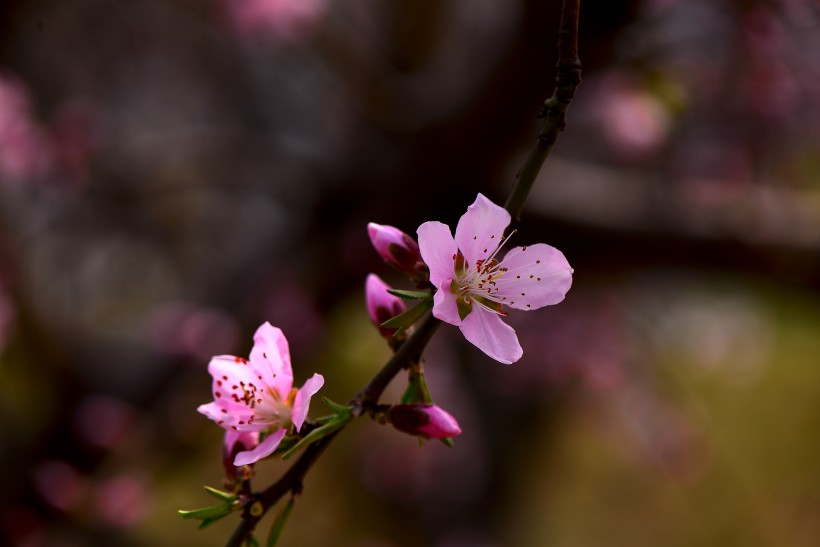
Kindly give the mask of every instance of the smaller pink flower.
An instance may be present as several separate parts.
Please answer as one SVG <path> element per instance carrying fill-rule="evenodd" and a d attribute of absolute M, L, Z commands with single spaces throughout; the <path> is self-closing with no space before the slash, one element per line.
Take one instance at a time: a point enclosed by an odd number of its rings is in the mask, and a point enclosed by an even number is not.
<path fill-rule="evenodd" d="M 263 441 L 250 450 L 239 452 L 234 459 L 234 466 L 249 465 L 273 453 L 291 426 L 298 432 L 306 418 L 311 397 L 320 389 L 325 381 L 320 374 L 314 374 L 300 390 L 292 387 L 293 377 L 287 340 L 281 331 L 266 322 L 257 329 L 249 359 L 225 355 L 213 357 L 208 368 L 213 380 L 214 401 L 200 406 L 197 410 L 228 431 L 243 433 L 267 433 Z"/>
<path fill-rule="evenodd" d="M 434 298 L 433 315 L 441 320 L 459 327 L 466 339 L 494 359 L 506 365 L 516 361 L 524 354 L 514 330 L 500 318 L 507 315 L 505 307 L 527 311 L 562 302 L 571 284 L 573 271 L 563 254 L 555 248 L 542 243 L 510 249 L 500 261 L 497 256 L 505 241 L 504 232 L 512 219 L 508 212 L 479 193 L 476 200 L 459 220 L 454 237 L 446 225 L 433 221 L 422 224 L 418 229 L 420 252 L 430 271 L 430 281 L 437 289 Z"/>
<path fill-rule="evenodd" d="M 385 263 L 397 270 L 407 274 L 416 281 L 427 281 L 428 271 L 420 253 L 419 246 L 413 238 L 395 227 L 368 223 L 368 233 L 372 244 Z"/>
<path fill-rule="evenodd" d="M 461 434 L 461 430 L 455 418 L 438 406 L 431 404 L 400 404 L 392 407 L 390 411 L 390 421 L 396 429 L 410 434 L 428 438 L 449 438 Z"/>
<path fill-rule="evenodd" d="M 381 327 L 382 323 L 402 313 L 407 310 L 407 306 L 402 299 L 387 292 L 391 287 L 388 285 L 376 275 L 371 273 L 366 280 L 365 295 L 367 311 L 370 319 L 379 330 L 382 336 L 389 339 L 394 335 L 397 329 Z"/>

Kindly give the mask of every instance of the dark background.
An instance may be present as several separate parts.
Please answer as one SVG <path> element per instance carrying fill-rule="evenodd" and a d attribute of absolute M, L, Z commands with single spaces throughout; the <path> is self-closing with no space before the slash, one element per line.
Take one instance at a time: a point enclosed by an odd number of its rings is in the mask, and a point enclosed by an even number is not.
<path fill-rule="evenodd" d="M 308 0 L 1 0 L 0 20 L 0 543 L 24 546 L 147 545 L 221 545 L 237 520 L 230 518 L 201 533 L 174 512 L 211 503 L 200 485 L 221 486 L 221 430 L 194 410 L 211 397 L 206 364 L 213 354 L 248 355 L 253 330 L 266 319 L 283 329 L 290 342 L 297 383 L 317 371 L 327 378 L 321 395 L 347 401 L 390 354 L 366 318 L 361 287 L 371 270 L 398 287 L 411 288 L 381 263 L 366 238 L 368 220 L 413 232 L 426 219 L 454 224 L 479 191 L 502 204 L 533 140 L 540 105 L 553 89 L 558 1 Z M 520 243 L 548 242 L 563 251 L 575 269 L 574 285 L 563 304 L 513 316 L 526 355 L 511 367 L 492 362 L 445 325 L 428 348 L 427 367 L 432 394 L 464 427 L 454 449 L 417 440 L 371 422 L 356 422 L 334 444 L 310 475 L 283 537 L 284 545 L 386 547 L 815 545 L 820 533 L 820 297 L 820 11 L 813 0 L 584 0 L 581 17 L 582 84 L 568 115 L 568 124 L 532 193 L 518 237 Z M 263 462 L 256 485 L 269 484 L 284 468 L 281 463 Z M 384 399 L 397 400 L 403 386 L 397 383 Z M 311 416 L 328 412 L 316 399 Z"/>

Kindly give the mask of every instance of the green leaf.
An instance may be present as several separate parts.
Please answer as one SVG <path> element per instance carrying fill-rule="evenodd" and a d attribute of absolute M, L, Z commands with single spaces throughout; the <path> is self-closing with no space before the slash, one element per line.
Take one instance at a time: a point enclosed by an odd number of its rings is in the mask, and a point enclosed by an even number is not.
<path fill-rule="evenodd" d="M 417 305 L 401 314 L 398 315 L 382 323 L 381 326 L 385 328 L 406 328 L 412 325 L 428 311 L 432 308 L 433 304 L 432 298 L 431 299 L 423 300 Z"/>
<path fill-rule="evenodd" d="M 202 520 L 215 518 L 217 519 L 226 516 L 232 512 L 235 504 L 226 502 L 222 504 L 202 508 L 193 510 L 179 510 L 178 513 L 185 519 L 191 519 Z"/>
<path fill-rule="evenodd" d="M 236 495 L 213 488 L 208 486 L 204 486 L 204 489 L 210 494 L 220 500 L 233 503 L 239 499 Z"/>
<path fill-rule="evenodd" d="M 274 521 L 269 535 L 267 540 L 266 547 L 274 547 L 278 541 L 293 507 L 295 502 L 294 497 L 290 497 L 286 503 L 277 514 Z"/>
<path fill-rule="evenodd" d="M 428 291 L 416 291 L 393 289 L 388 289 L 387 292 L 393 295 L 403 299 L 410 300 L 423 300 L 432 298 L 432 293 Z"/>
<path fill-rule="evenodd" d="M 348 422 L 352 420 L 352 413 L 345 415 L 337 415 L 334 419 L 323 425 L 313 430 L 304 437 L 297 443 L 282 455 L 282 459 L 288 459 L 297 451 L 303 447 L 313 443 L 331 434 L 345 426 Z"/>
<path fill-rule="evenodd" d="M 352 414 L 353 409 L 349 406 L 336 403 L 326 397 L 322 397 L 322 400 L 337 416 L 348 415 Z"/>
<path fill-rule="evenodd" d="M 251 535 L 250 537 L 249 535 L 244 544 L 245 547 L 259 547 L 259 543 L 255 536 Z"/>

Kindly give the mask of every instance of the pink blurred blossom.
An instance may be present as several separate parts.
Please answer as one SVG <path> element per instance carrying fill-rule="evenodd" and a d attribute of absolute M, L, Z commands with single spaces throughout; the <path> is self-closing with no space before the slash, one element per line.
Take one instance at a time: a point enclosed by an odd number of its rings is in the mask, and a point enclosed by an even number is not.
<path fill-rule="evenodd" d="M 665 143 L 672 124 L 672 120 L 665 106 L 651 94 L 643 90 L 626 76 L 618 73 L 610 73 L 590 82 L 590 101 L 593 106 L 591 116 L 600 125 L 608 145 L 618 153 L 630 159 L 641 159 L 657 151 Z"/>
<path fill-rule="evenodd" d="M 153 489 L 150 482 L 144 477 L 134 475 L 124 474 L 109 478 L 97 487 L 95 494 L 95 508 L 100 519 L 108 524 L 121 527 L 129 527 L 139 523 L 145 518 L 152 504 L 153 494 Z"/>
<path fill-rule="evenodd" d="M 80 404 L 75 414 L 75 425 L 81 438 L 93 446 L 109 448 L 115 445 L 124 439 L 135 417 L 134 407 L 124 401 L 107 395 L 94 395 L 84 399 Z"/>
<path fill-rule="evenodd" d="M 247 36 L 268 35 L 287 40 L 296 40 L 304 38 L 312 32 L 325 13 L 326 7 L 326 0 L 225 0 L 224 4 L 229 19 L 233 26 L 239 34 Z"/>
<path fill-rule="evenodd" d="M 229 314 L 219 309 L 183 302 L 170 302 L 157 309 L 151 321 L 150 330 L 154 345 L 161 352 L 173 355 L 188 356 L 198 359 L 205 359 L 217 353 L 220 348 L 233 348 L 239 343 L 240 329 L 235 319 Z"/>
<path fill-rule="evenodd" d="M 20 180 L 42 175 L 47 169 L 51 161 L 51 155 L 42 129 L 33 116 L 29 93 L 22 81 L 15 77 L 6 73 L 0 72 L 0 179 Z"/>
<path fill-rule="evenodd" d="M 35 468 L 33 472 L 34 486 L 44 501 L 54 507 L 63 511 L 70 511 L 78 506 L 82 501 L 86 493 L 87 487 L 86 481 L 75 468 L 63 461 L 54 460 L 42 463 Z"/>
<path fill-rule="evenodd" d="M 506 365 L 516 361 L 524 354 L 513 328 L 502 321 L 500 316 L 506 316 L 505 306 L 524 311 L 533 310 L 562 301 L 571 284 L 573 271 L 562 252 L 544 243 L 513 248 L 499 261 L 496 256 L 503 246 L 505 230 L 511 222 L 510 214 L 503 208 L 493 203 L 480 193 L 476 199 L 459 221 L 454 238 L 447 225 L 434 221 L 423 223 L 418 230 L 420 252 L 430 270 L 430 282 L 438 289 L 434 298 L 433 315 L 443 321 L 458 326 L 466 339 L 494 359 Z"/>
<path fill-rule="evenodd" d="M 214 402 L 199 406 L 198 411 L 225 429 L 240 432 L 266 432 L 267 436 L 260 444 L 251 450 L 238 453 L 233 463 L 238 466 L 251 464 L 273 453 L 292 425 L 298 432 L 306 418 L 311 397 L 320 389 L 325 381 L 320 374 L 315 374 L 307 380 L 301 389 L 292 388 L 293 378 L 288 343 L 281 330 L 266 322 L 257 329 L 249 360 L 228 355 L 212 357 L 208 369 L 213 378 L 213 388 Z"/>

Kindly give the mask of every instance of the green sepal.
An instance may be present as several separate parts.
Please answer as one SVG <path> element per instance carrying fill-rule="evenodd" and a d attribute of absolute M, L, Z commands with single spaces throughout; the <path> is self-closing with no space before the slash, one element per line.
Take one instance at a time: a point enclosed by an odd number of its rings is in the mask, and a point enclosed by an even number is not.
<path fill-rule="evenodd" d="M 400 314 L 388 320 L 381 324 L 381 327 L 388 328 L 406 328 L 412 325 L 433 307 L 433 303 L 432 299 L 421 300 L 419 304 Z"/>
<path fill-rule="evenodd" d="M 229 502 L 233 503 L 239 499 L 236 495 L 213 488 L 209 486 L 204 486 L 205 491 L 220 500 L 225 502 Z"/>
<path fill-rule="evenodd" d="M 388 289 L 387 292 L 393 295 L 406 300 L 423 300 L 432 298 L 432 293 L 428 291 L 417 291 L 394 289 Z"/>
<path fill-rule="evenodd" d="M 439 440 L 445 445 L 449 448 L 454 448 L 455 445 L 453 440 L 450 436 L 445 438 L 440 438 Z"/>
<path fill-rule="evenodd" d="M 311 431 L 288 450 L 281 455 L 282 459 L 287 459 L 300 449 L 321 439 L 331 434 L 345 426 L 348 422 L 352 420 L 352 410 L 350 414 L 344 415 L 338 415 L 323 425 Z"/>
<path fill-rule="evenodd" d="M 416 403 L 434 403 L 425 380 L 423 368 L 421 363 L 416 363 L 409 369 L 408 376 L 408 384 L 406 389 L 401 398 L 401 403 L 405 404 Z"/>
<path fill-rule="evenodd" d="M 275 547 L 283 530 L 287 520 L 295 503 L 295 499 L 292 495 L 285 504 L 279 511 L 276 516 L 272 526 L 266 543 L 266 547 Z"/>
<path fill-rule="evenodd" d="M 326 397 L 321 397 L 324 404 L 333 411 L 335 415 L 339 416 L 352 414 L 353 410 L 350 406 L 340 404 L 335 402 L 331 400 Z"/>

